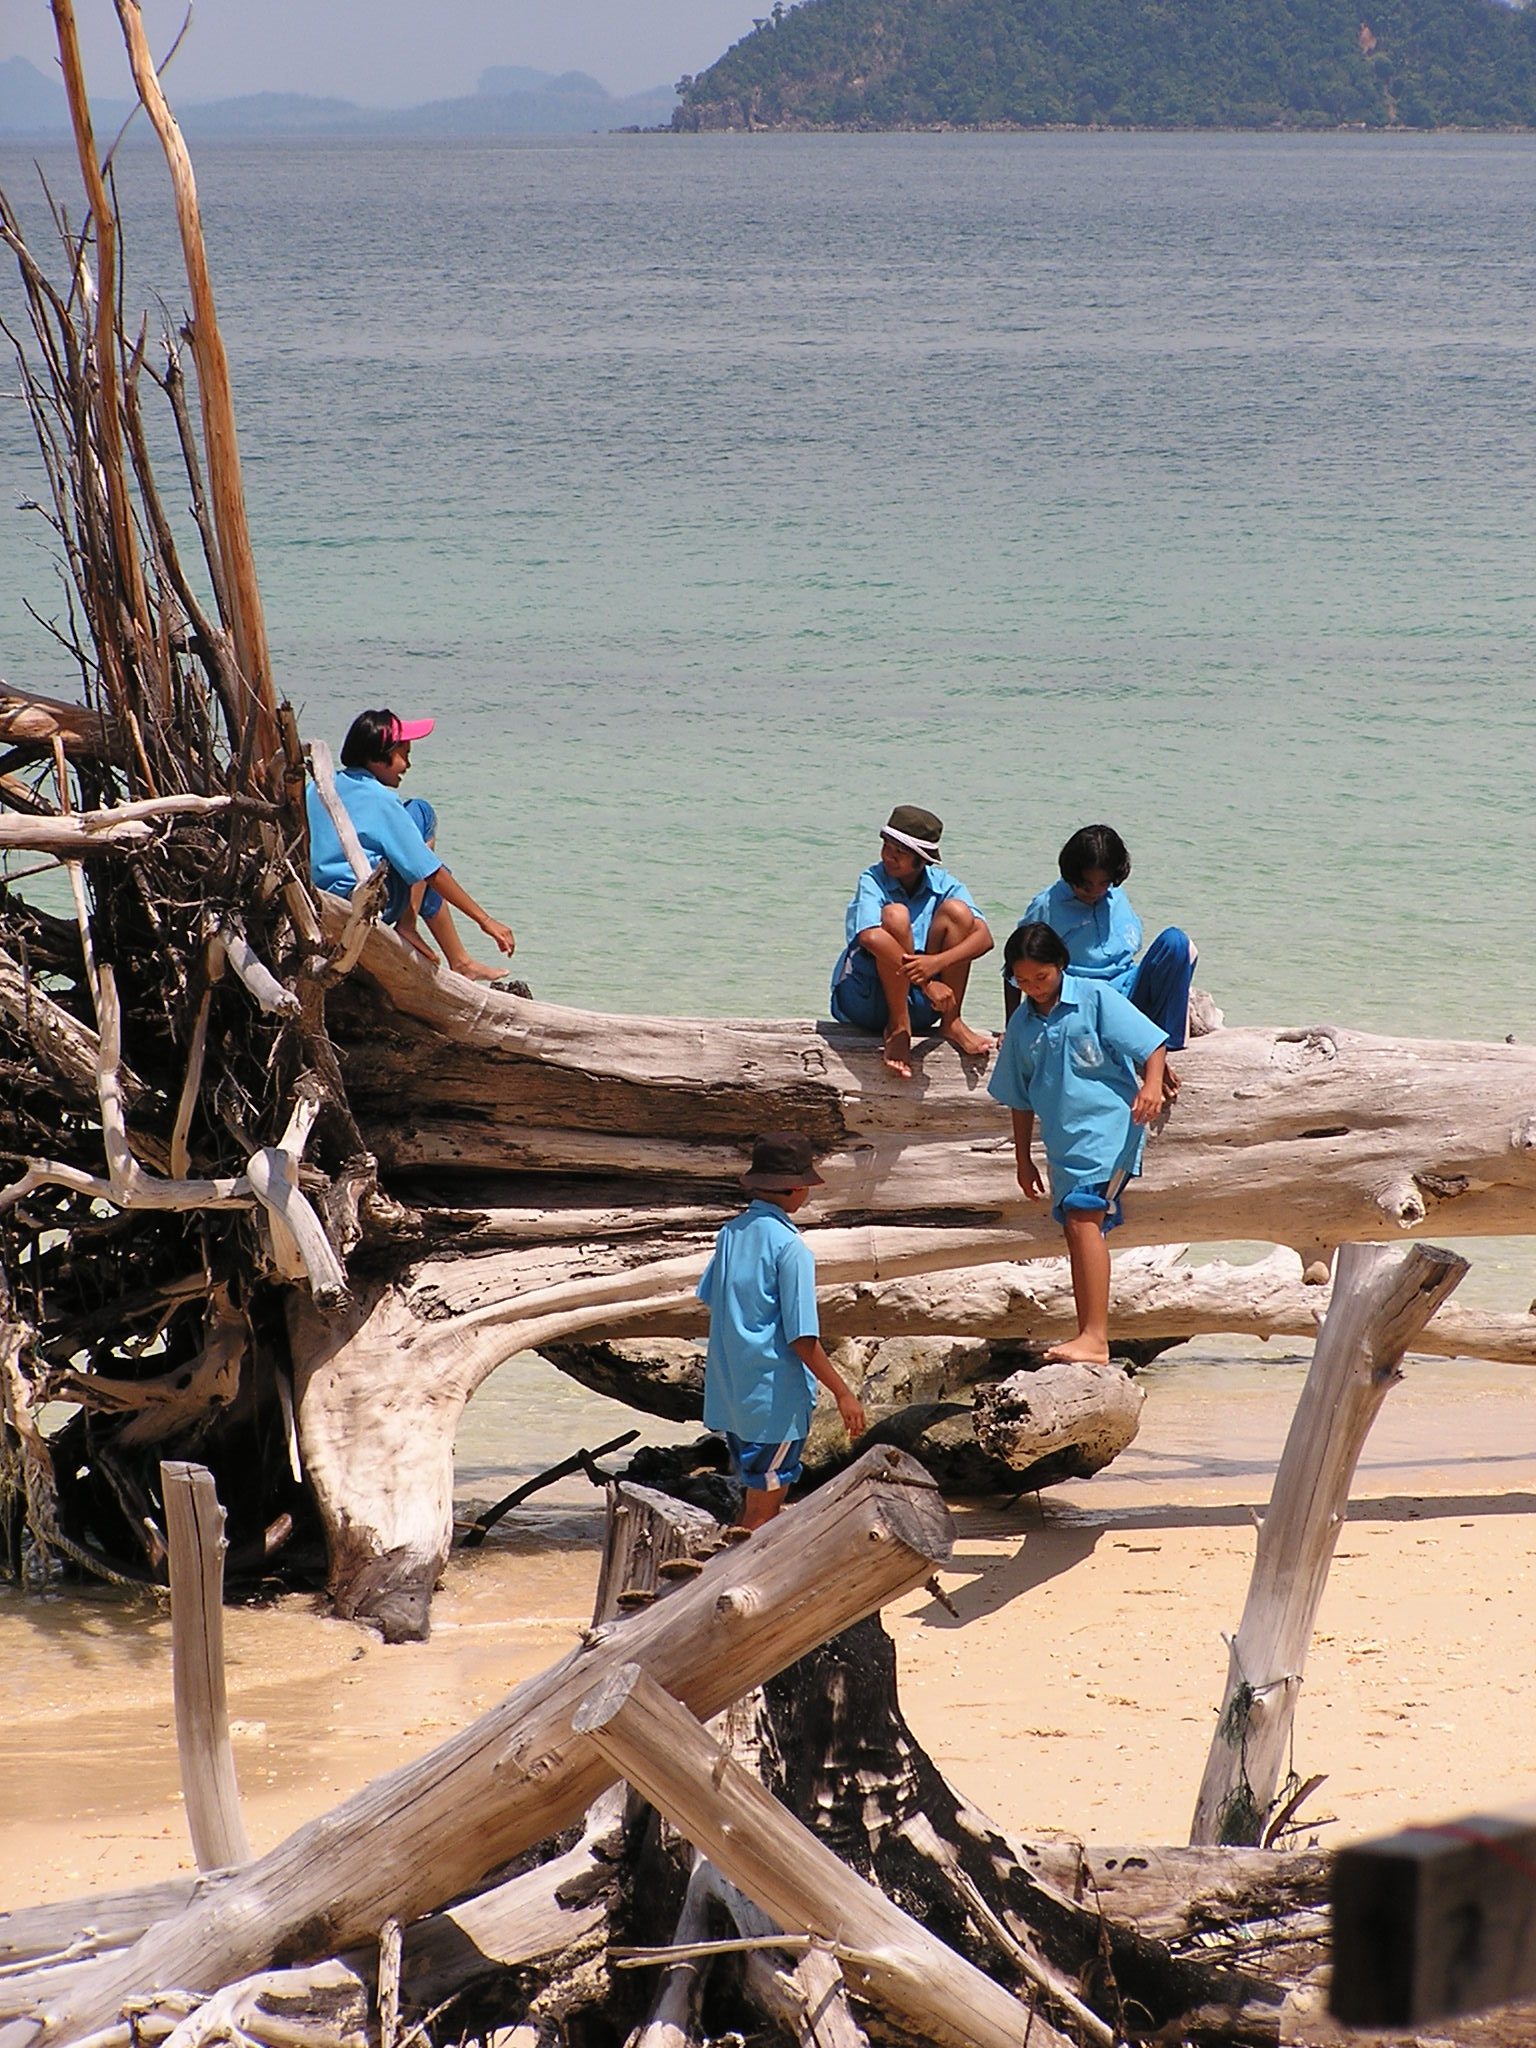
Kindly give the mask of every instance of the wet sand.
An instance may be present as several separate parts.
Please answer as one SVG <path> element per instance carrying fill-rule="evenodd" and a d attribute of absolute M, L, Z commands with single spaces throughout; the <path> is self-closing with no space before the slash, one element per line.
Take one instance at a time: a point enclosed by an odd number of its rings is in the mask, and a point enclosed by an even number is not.
<path fill-rule="evenodd" d="M 1004 1825 L 1123 1841 L 1184 1841 L 1226 1671 L 1222 1632 L 1236 1628 L 1252 1564 L 1254 1511 L 1263 1509 L 1305 1363 L 1210 1343 L 1151 1369 L 1141 1438 L 1106 1474 L 1009 1508 L 959 1509 L 956 1556 L 943 1576 L 960 1620 L 919 1592 L 889 1610 L 909 1720 L 956 1786 Z M 1536 1376 L 1516 1367 L 1410 1360 L 1367 1445 L 1323 1607 L 1296 1722 L 1295 1769 L 1329 1774 L 1308 1811 L 1325 1846 L 1421 1819 L 1536 1798 L 1528 1702 L 1536 1584 Z M 230 1712 L 248 1829 L 258 1853 L 371 1778 L 421 1753 L 571 1647 L 590 1612 L 601 1518 L 591 1489 L 576 1481 L 517 1515 L 490 1546 L 452 1559 L 428 1644 L 389 1647 L 298 1597 L 226 1614 Z M 0 1704 L 10 1733 L 0 1774 L 0 1908 L 162 1877 L 193 1868 L 177 1786 L 167 1614 L 154 1604 L 79 1592 L 43 1601 L 0 1595 Z M 460 1467 L 471 1495 L 490 1498 L 473 1454 Z M 592 1403 L 596 1436 L 614 1433 L 612 1405 Z M 478 1430 L 495 1432 L 496 1412 L 479 1404 Z"/>

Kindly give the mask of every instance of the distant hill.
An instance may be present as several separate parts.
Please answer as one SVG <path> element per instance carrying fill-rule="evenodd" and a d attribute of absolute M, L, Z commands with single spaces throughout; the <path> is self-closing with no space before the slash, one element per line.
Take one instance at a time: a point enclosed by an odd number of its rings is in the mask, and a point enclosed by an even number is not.
<path fill-rule="evenodd" d="M 787 12 L 780 6 L 703 74 L 681 80 L 678 130 L 1103 126 L 1170 128 L 1536 126 L 1536 14 L 1484 0 L 807 0 Z"/>
<path fill-rule="evenodd" d="M 484 71 L 476 95 L 403 109 L 368 109 L 343 100 L 292 93 L 264 93 L 204 102 L 177 103 L 178 120 L 189 138 L 245 140 L 338 136 L 399 139 L 557 136 L 667 125 L 677 100 L 670 86 L 627 97 L 611 97 L 596 79 L 578 71 L 555 75 L 516 65 Z M 69 135 L 68 111 L 62 84 L 21 57 L 0 62 L 0 140 L 40 141 Z M 93 120 L 104 138 L 113 134 L 130 113 L 130 101 L 93 102 Z M 149 138 L 142 119 L 131 132 L 141 141 Z"/>

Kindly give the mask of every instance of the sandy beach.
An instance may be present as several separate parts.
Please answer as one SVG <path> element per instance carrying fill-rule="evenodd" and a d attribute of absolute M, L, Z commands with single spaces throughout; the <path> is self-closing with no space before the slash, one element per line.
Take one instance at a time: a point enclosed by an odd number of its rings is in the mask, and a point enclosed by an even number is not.
<path fill-rule="evenodd" d="M 1194 1345 L 1151 1369 L 1141 1437 L 1108 1473 L 1008 1508 L 958 1508 L 956 1554 L 942 1578 L 960 1619 L 920 1592 L 889 1610 L 908 1719 L 955 1785 L 1004 1826 L 1126 1843 L 1184 1841 L 1226 1668 L 1222 1632 L 1236 1628 L 1252 1563 L 1253 1535 L 1305 1369 L 1302 1359 Z M 1325 1600 L 1296 1724 L 1295 1769 L 1328 1774 L 1302 1837 L 1333 1846 L 1401 1824 L 1536 1798 L 1527 1698 L 1536 1588 L 1536 1386 L 1521 1368 L 1410 1359 L 1368 1443 Z M 494 1544 L 452 1560 L 427 1644 L 391 1647 L 296 1596 L 226 1614 L 230 1709 L 248 1828 L 258 1853 L 377 1774 L 423 1752 L 571 1646 L 590 1612 L 601 1520 L 595 1493 L 575 1481 L 507 1525 Z M 0 1702 L 13 1735 L 0 1779 L 0 1906 L 11 1907 L 170 1875 L 193 1867 L 179 1795 L 171 1706 L 169 1618 L 159 1605 L 79 1592 L 42 1601 L 0 1600 Z M 594 1429 L 612 1433 L 614 1408 L 592 1402 Z M 495 1428 L 496 1409 L 476 1403 L 478 1428 Z"/>

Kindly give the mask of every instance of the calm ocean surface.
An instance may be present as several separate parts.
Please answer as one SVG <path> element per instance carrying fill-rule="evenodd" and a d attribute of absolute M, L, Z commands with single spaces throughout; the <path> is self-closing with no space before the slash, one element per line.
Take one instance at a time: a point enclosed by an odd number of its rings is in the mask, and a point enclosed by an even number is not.
<path fill-rule="evenodd" d="M 591 1007 L 769 1015 L 822 1011 L 851 884 L 892 801 L 920 800 L 943 814 L 949 860 L 1001 928 L 1048 879 L 1066 833 L 1102 816 L 1129 839 L 1144 920 L 1187 924 L 1227 1018 L 1492 1037 L 1536 1031 L 1531 889 L 1536 575 L 1536 138 L 910 137 L 602 139 L 568 144 L 199 148 L 199 184 L 242 430 L 246 483 L 280 684 L 332 745 L 364 703 L 438 716 L 409 784 L 439 800 L 444 856 L 519 936 L 518 966 L 541 996 Z M 40 486 L 25 419 L 0 408 L 0 672 L 19 684 L 67 686 L 68 671 L 23 608 L 56 606 L 46 548 L 15 504 Z M 134 303 L 184 300 L 159 157 L 122 155 Z M 0 180 L 41 228 L 30 157 L 0 151 Z M 1499 1291 L 1530 1298 L 1523 1260 Z"/>
<path fill-rule="evenodd" d="M 1102 815 L 1126 834 L 1145 918 L 1189 925 L 1228 1017 L 1490 1035 L 1532 1029 L 1533 656 L 1536 652 L 1536 138 L 1015 137 L 604 139 L 574 144 L 200 149 L 198 168 L 279 682 L 334 745 L 354 707 L 381 701 L 441 718 L 411 781 L 446 802 L 444 853 L 520 934 L 519 964 L 542 995 L 587 1005 L 780 1015 L 820 1009 L 851 883 L 892 800 L 922 800 L 944 815 L 952 863 L 1001 925 L 1048 879 L 1067 831 Z M 0 413 L 0 672 L 19 682 L 64 674 L 21 603 L 54 603 L 48 561 L 14 504 L 39 485 L 19 407 Z M 121 156 L 137 297 L 183 302 L 158 156 Z M 0 177 L 38 219 L 31 161 L 10 151 Z"/>

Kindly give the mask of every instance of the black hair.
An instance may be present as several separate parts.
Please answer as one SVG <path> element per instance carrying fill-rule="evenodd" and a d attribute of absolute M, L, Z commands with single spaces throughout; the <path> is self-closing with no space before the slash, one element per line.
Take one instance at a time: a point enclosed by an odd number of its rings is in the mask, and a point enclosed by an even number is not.
<path fill-rule="evenodd" d="M 1114 829 L 1103 823 L 1082 827 L 1072 835 L 1061 849 L 1058 863 L 1061 876 L 1072 888 L 1082 885 L 1089 873 L 1096 871 L 1106 874 L 1112 886 L 1123 885 L 1131 873 L 1131 861 L 1124 842 Z"/>
<path fill-rule="evenodd" d="M 1065 942 L 1048 924 L 1038 921 L 1020 924 L 1009 935 L 1004 946 L 1004 964 L 1010 971 L 1020 959 L 1047 964 L 1064 971 L 1068 968 L 1070 957 Z"/>
<path fill-rule="evenodd" d="M 390 709 L 369 709 L 358 714 L 349 728 L 341 750 L 341 764 L 349 768 L 365 768 L 387 759 L 396 743 L 393 736 L 398 723 L 395 714 Z"/>

